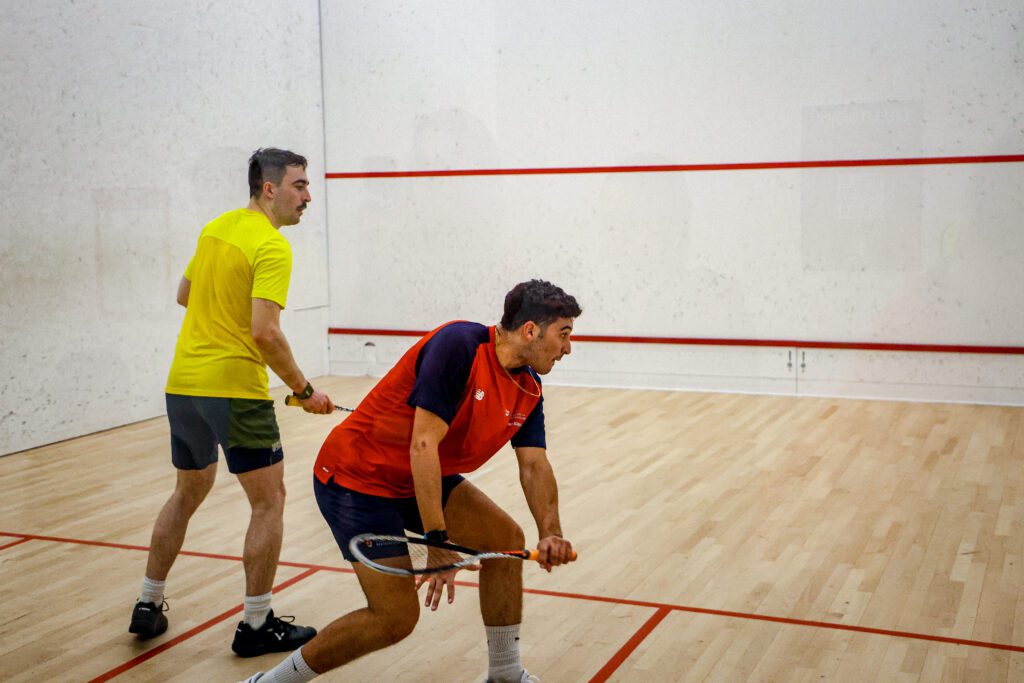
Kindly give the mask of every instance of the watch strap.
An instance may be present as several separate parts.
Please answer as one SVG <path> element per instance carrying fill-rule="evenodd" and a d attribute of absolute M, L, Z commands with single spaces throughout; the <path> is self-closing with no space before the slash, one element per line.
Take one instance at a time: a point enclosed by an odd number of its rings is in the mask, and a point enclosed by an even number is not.
<path fill-rule="evenodd" d="M 434 529 L 424 533 L 424 539 L 433 542 L 446 542 L 450 539 L 447 530 L 443 529 Z"/>

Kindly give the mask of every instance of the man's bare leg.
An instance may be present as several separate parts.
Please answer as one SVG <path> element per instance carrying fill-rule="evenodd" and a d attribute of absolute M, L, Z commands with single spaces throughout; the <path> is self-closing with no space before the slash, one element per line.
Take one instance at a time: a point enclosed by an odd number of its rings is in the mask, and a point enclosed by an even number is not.
<path fill-rule="evenodd" d="M 269 593 L 272 588 L 280 553 L 283 536 L 283 514 L 285 499 L 285 489 L 283 479 L 283 460 L 273 465 L 239 474 L 238 479 L 248 498 L 251 508 L 251 514 L 243 551 L 243 562 L 246 578 L 246 595 L 255 596 Z"/>
<path fill-rule="evenodd" d="M 177 469 L 176 488 L 161 510 L 154 525 L 146 571 L 146 576 L 153 581 L 165 581 L 173 564 L 181 549 L 190 519 L 210 491 L 215 481 L 217 466 L 216 462 L 201 470 L 189 470 Z"/>
<path fill-rule="evenodd" d="M 303 658 L 314 671 L 322 673 L 341 666 L 371 652 L 382 649 L 400 641 L 412 633 L 419 616 L 419 604 L 413 578 L 383 574 L 357 563 L 352 563 L 367 600 L 367 607 L 349 613 L 332 622 L 322 629 L 315 638 L 301 648 Z"/>
<path fill-rule="evenodd" d="M 483 562 L 480 574 L 480 608 L 487 635 L 489 661 L 488 681 L 520 681 L 523 674 L 519 646 L 519 631 L 522 618 L 522 562 L 498 559 Z M 498 550 L 521 549 L 525 543 L 524 531 L 509 515 L 469 481 L 463 481 L 452 490 L 445 506 L 445 517 L 448 529 L 454 542 L 481 550 Z"/>

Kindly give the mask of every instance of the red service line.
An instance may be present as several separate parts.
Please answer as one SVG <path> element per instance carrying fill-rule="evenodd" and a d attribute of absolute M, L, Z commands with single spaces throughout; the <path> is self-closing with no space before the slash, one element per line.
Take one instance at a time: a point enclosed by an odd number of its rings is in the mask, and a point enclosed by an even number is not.
<path fill-rule="evenodd" d="M 895 158 L 783 161 L 689 164 L 570 167 L 483 169 L 454 169 L 399 171 L 327 172 L 325 179 L 370 179 L 436 177 L 549 175 L 581 174 L 647 173 L 791 169 L 938 165 L 967 164 L 1012 163 L 1024 162 L 1024 154 Z"/>
<path fill-rule="evenodd" d="M 669 612 L 676 611 L 739 619 L 845 631 L 1024 653 L 1024 646 L 966 639 L 830 622 L 826 622 L 705 608 L 613 597 L 524 588 L 523 593 L 543 596 L 651 608 L 657 611 L 627 642 L 596 676 L 605 674 L 605 678 L 595 677 L 592 681 L 604 681 L 659 624 Z M 0 531 L 0 537 L 15 537 L 22 541 L 36 540 L 148 551 L 147 547 L 58 537 L 5 532 Z M 351 569 L 294 562 L 279 562 L 285 566 L 307 568 L 304 572 L 274 588 L 275 593 L 319 571 L 354 573 Z M 161 651 L 241 611 L 241 605 L 160 646 Z M 215 559 L 241 561 L 242 557 L 183 551 L 182 554 Z M 132 661 L 134 666 L 159 653 L 148 651 Z M 458 586 L 479 587 L 478 582 L 458 581 Z M 94 681 L 106 680 L 117 673 L 108 672 Z M 118 674 L 126 669 L 118 668 Z"/>
<path fill-rule="evenodd" d="M 670 609 L 662 607 L 658 609 L 612 658 L 607 662 L 597 674 L 590 679 L 589 683 L 605 683 L 611 676 L 632 653 L 639 645 L 662 621 L 670 613 Z"/>
<path fill-rule="evenodd" d="M 33 539 L 25 537 L 10 543 L 0 545 L 0 550 L 4 550 L 27 542 Z"/>
<path fill-rule="evenodd" d="M 525 593 L 555 597 L 604 602 L 619 605 L 628 605 L 724 617 L 756 621 L 763 621 L 788 625 L 812 627 L 902 638 L 1024 653 L 1024 646 L 989 642 L 919 633 L 846 624 L 731 611 L 609 597 L 549 591 L 538 589 L 524 589 Z"/>
<path fill-rule="evenodd" d="M 38 535 L 12 533 L 8 532 L 0 532 L 0 536 L 17 537 L 21 540 L 0 547 L 0 550 L 32 540 L 36 540 L 101 547 L 149 552 L 149 547 L 145 546 L 122 544 L 110 542 Z M 345 573 L 355 573 L 352 569 L 322 565 L 284 561 L 279 561 L 278 566 L 325 571 L 333 571 Z M 196 551 L 180 550 L 178 555 L 210 559 L 217 559 L 242 562 L 244 558 L 240 556 L 210 553 Z"/>
<path fill-rule="evenodd" d="M 827 349 L 968 354 L 1024 355 L 1024 347 L 1017 346 L 965 345 L 828 341 L 739 339 L 725 338 L 623 336 L 602 335 L 574 335 L 572 340 L 578 342 L 620 343 L 752 347 L 818 348 Z M 329 327 L 328 334 L 336 335 L 423 337 L 428 331 L 393 330 L 383 329 Z"/>

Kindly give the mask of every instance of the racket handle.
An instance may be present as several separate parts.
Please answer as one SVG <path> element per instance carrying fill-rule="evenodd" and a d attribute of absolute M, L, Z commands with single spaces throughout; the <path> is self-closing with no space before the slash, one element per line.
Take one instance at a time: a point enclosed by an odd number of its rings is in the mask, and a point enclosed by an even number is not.
<path fill-rule="evenodd" d="M 529 549 L 525 551 L 526 554 L 525 559 L 533 561 L 538 561 L 540 556 L 539 550 L 534 549 Z M 575 561 L 578 556 L 575 550 L 571 554 L 571 559 Z"/>
<path fill-rule="evenodd" d="M 301 401 L 293 394 L 289 394 L 285 396 L 284 401 L 285 405 L 292 407 L 302 407 Z M 333 411 L 352 412 L 354 411 L 354 409 L 343 407 L 338 405 L 334 405 Z"/>

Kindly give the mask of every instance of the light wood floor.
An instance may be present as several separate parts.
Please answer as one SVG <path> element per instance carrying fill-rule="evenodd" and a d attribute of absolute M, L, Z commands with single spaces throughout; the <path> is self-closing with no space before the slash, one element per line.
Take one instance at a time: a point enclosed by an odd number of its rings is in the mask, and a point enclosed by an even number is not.
<path fill-rule="evenodd" d="M 1024 408 L 548 387 L 545 393 L 550 455 L 559 478 L 564 529 L 581 554 L 578 562 L 548 575 L 534 566 L 525 570 L 524 663 L 547 683 L 583 681 L 1024 681 Z M 240 552 L 249 510 L 237 482 L 223 467 L 209 499 L 195 518 L 168 584 L 170 630 L 155 641 L 139 644 L 125 630 L 144 567 L 152 521 L 173 486 L 165 420 L 160 418 L 0 459 L 0 681 L 234 681 L 278 662 L 279 654 L 241 661 L 228 650 L 244 589 Z M 339 419 L 282 408 L 279 413 L 285 444 L 288 500 L 275 610 L 317 627 L 364 602 L 319 513 L 311 492 L 311 463 L 324 436 Z M 423 616 L 409 640 L 320 679 L 330 681 L 481 681 L 487 656 L 470 573 L 454 604 Z M 536 536 L 518 485 L 513 454 L 506 449 L 473 478 Z M 339 404 L 354 406 L 374 381 L 366 378 L 328 378 L 319 382 Z"/>

